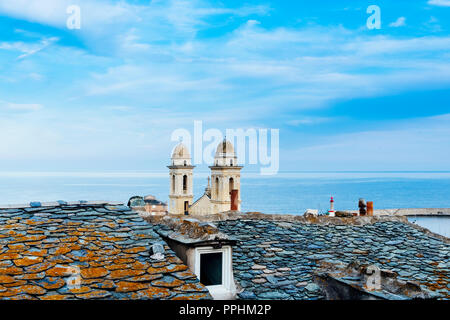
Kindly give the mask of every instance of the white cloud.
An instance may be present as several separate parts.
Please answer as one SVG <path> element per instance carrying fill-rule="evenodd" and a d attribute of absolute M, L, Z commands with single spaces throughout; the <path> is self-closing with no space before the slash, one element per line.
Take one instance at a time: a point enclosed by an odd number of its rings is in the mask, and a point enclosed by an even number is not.
<path fill-rule="evenodd" d="M 394 27 L 401 27 L 406 25 L 406 18 L 404 17 L 399 17 L 397 20 L 389 24 L 389 26 Z"/>
<path fill-rule="evenodd" d="M 266 15 L 271 9 L 266 5 L 246 6 L 236 8 L 214 7 L 202 0 L 188 0 L 150 1 L 145 4 L 130 4 L 124 1 L 100 0 L 0 0 L 0 13 L 16 18 L 60 28 L 65 29 L 67 20 L 70 15 L 65 12 L 69 5 L 79 5 L 81 12 L 81 29 L 73 32 L 88 42 L 92 46 L 109 52 L 112 46 L 119 47 L 125 39 L 125 45 L 133 50 L 137 49 L 132 43 L 139 38 L 139 34 L 129 35 L 136 26 L 140 27 L 142 32 L 149 39 L 156 41 L 168 35 L 173 38 L 184 39 L 194 36 L 200 28 L 206 28 L 210 25 L 205 21 L 207 17 L 226 15 L 230 15 L 242 17 L 250 15 Z"/>
<path fill-rule="evenodd" d="M 258 25 L 261 23 L 257 20 L 248 20 L 247 23 L 248 26 L 253 26 Z"/>
<path fill-rule="evenodd" d="M 374 130 L 344 134 L 334 134 L 328 135 L 314 142 L 294 150 L 285 150 L 284 159 L 294 159 L 301 162 L 306 170 L 349 170 L 400 170 L 449 170 L 447 160 L 450 155 L 450 148 L 442 146 L 450 146 L 450 115 L 415 119 L 405 122 L 399 121 L 378 130 Z"/>
<path fill-rule="evenodd" d="M 25 112 L 36 111 L 40 110 L 44 107 L 40 104 L 23 104 L 14 103 L 3 101 L 0 100 L 0 110 L 11 111 Z"/>
<path fill-rule="evenodd" d="M 145 101 L 147 105 L 160 106 L 165 105 L 174 108 L 182 103 L 185 107 L 203 111 L 206 105 L 212 104 L 218 109 L 230 103 L 238 109 L 264 107 L 266 113 L 276 110 L 303 109 L 323 106 L 338 99 L 349 99 L 361 97 L 378 96 L 412 88 L 423 88 L 450 83 L 450 62 L 442 56 L 450 50 L 450 37 L 429 37 L 397 39 L 389 36 L 362 36 L 356 32 L 342 28 L 317 28 L 295 29 L 279 28 L 270 30 L 244 22 L 242 27 L 223 37 L 203 40 L 194 39 L 178 44 L 151 45 L 145 59 L 112 67 L 103 72 L 95 72 L 83 85 L 84 92 L 90 96 L 115 96 L 132 101 Z"/>
<path fill-rule="evenodd" d="M 5 0 L 0 0 L 0 12 L 17 18 L 61 28 L 66 27 L 66 21 L 70 15 L 66 13 L 66 9 L 72 5 L 79 5 L 81 9 L 81 20 L 89 25 L 94 23 L 99 24 L 119 22 L 121 17 L 125 16 L 130 13 L 132 7 L 123 2 L 113 4 L 108 1 L 90 0 L 17 0 L 13 1 Z"/>
<path fill-rule="evenodd" d="M 79 36 L 88 40 L 83 48 L 65 47 L 59 42 L 0 42 L 0 49 L 17 51 L 21 61 L 13 64 L 2 63 L 0 77 L 26 75 L 33 79 L 45 79 L 50 88 L 63 88 L 47 93 L 46 110 L 32 115 L 48 112 L 47 118 L 41 117 L 38 124 L 35 118 L 13 123 L 0 119 L 0 133 L 15 135 L 14 148 L 6 142 L 0 143 L 5 148 L 10 147 L 9 156 L 18 158 L 22 155 L 54 158 L 71 155 L 75 159 L 114 156 L 118 145 L 126 146 L 128 151 L 144 158 L 141 146 L 152 144 L 154 152 L 150 156 L 166 161 L 165 150 L 172 129 L 191 125 L 194 119 L 216 127 L 227 124 L 233 127 L 248 125 L 260 126 L 278 120 L 293 126 L 307 126 L 327 122 L 328 118 L 288 118 L 289 111 L 325 107 L 339 100 L 394 94 L 404 90 L 446 87 L 450 84 L 450 37 L 397 38 L 390 36 L 375 36 L 339 27 L 275 28 L 267 29 L 256 20 L 241 19 L 242 26 L 223 36 L 203 38 L 196 37 L 199 30 L 210 28 L 211 16 L 230 15 L 245 17 L 250 14 L 267 14 L 267 7 L 214 8 L 195 1 L 153 1 L 144 6 L 129 5 L 123 2 L 82 1 L 82 29 Z M 65 10 L 59 11 L 61 1 L 27 1 L 31 6 L 24 6 L 24 1 L 0 1 L 0 11 L 19 18 L 65 28 Z M 337 146 L 321 143 L 295 156 L 319 162 L 331 151 L 338 153 L 342 145 L 342 158 L 351 161 L 352 145 L 345 139 L 356 139 L 360 152 L 367 152 L 362 141 L 354 135 L 332 137 Z M 0 109 L 21 116 L 42 109 L 41 105 L 0 103 Z M 360 134 L 380 147 L 384 138 L 390 141 L 395 133 L 372 132 Z M 404 129 L 398 134 L 413 141 L 415 136 Z M 100 54 L 93 54 L 92 46 L 105 50 Z M 95 10 L 85 10 L 85 5 L 92 5 Z M 64 78 L 64 87 L 58 83 L 60 77 Z M 40 145 L 46 145 L 42 150 L 32 150 Z M 413 147 L 407 147 L 405 151 L 414 153 Z M 47 48 L 46 54 L 34 55 Z M 48 9 L 37 8 L 40 3 Z M 30 84 L 27 94 L 32 95 Z M 400 18 L 395 23 L 405 23 Z"/>
<path fill-rule="evenodd" d="M 0 50 L 5 50 L 18 51 L 22 53 L 15 59 L 20 60 L 26 58 L 35 54 L 43 50 L 59 40 L 59 38 L 55 37 L 51 37 L 49 38 L 45 38 L 39 41 L 34 43 L 18 42 L 0 42 Z"/>
<path fill-rule="evenodd" d="M 321 117 L 302 117 L 304 118 L 290 120 L 285 123 L 289 125 L 297 127 L 300 126 L 309 126 L 327 122 L 336 121 L 337 119 Z"/>
<path fill-rule="evenodd" d="M 430 5 L 441 6 L 446 7 L 450 7 L 450 0 L 429 0 L 428 3 Z"/>

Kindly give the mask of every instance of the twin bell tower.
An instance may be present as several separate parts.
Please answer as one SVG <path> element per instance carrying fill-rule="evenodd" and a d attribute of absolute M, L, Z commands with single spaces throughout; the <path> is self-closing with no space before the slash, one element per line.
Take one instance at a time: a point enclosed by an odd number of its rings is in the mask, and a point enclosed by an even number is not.
<path fill-rule="evenodd" d="M 170 171 L 169 213 L 179 215 L 207 215 L 216 214 L 227 211 L 240 211 L 241 204 L 240 191 L 240 172 L 243 167 L 238 165 L 237 161 L 237 157 L 232 143 L 224 139 L 217 147 L 214 159 L 214 164 L 210 166 L 211 174 L 208 178 L 208 184 L 203 195 L 194 202 L 193 185 L 193 172 L 194 168 L 188 148 L 183 143 L 179 143 L 175 148 L 172 154 L 171 163 L 168 167 Z"/>

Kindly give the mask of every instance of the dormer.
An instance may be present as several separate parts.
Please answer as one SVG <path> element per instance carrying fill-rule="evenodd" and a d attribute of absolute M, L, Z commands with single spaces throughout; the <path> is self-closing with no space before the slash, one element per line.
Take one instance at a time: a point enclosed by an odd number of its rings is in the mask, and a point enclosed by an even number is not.
<path fill-rule="evenodd" d="M 207 288 L 212 296 L 215 300 L 227 300 L 236 298 L 237 291 L 233 276 L 232 259 L 232 247 L 236 244 L 236 240 L 231 239 L 226 235 L 222 233 L 211 223 L 202 223 L 195 219 L 173 220 L 165 219 L 166 225 L 157 231 L 164 240 L 169 246 Z"/>

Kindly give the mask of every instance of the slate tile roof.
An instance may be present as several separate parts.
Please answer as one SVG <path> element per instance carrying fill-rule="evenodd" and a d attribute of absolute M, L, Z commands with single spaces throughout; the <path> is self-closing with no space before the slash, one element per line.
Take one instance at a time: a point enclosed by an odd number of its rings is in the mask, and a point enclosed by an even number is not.
<path fill-rule="evenodd" d="M 421 286 L 433 293 L 436 298 L 450 299 L 449 279 L 450 275 L 450 246 L 448 242 L 428 234 L 408 224 L 394 221 L 382 221 L 371 224 L 359 225 L 329 225 L 291 221 L 272 221 L 268 219 L 248 219 L 242 218 L 216 222 L 219 230 L 237 239 L 238 243 L 233 249 L 233 262 L 234 276 L 244 291 L 238 295 L 242 299 L 324 299 L 318 287 L 312 280 L 314 272 L 324 263 L 328 263 L 332 266 L 341 263 L 347 264 L 356 259 L 361 263 L 373 264 L 382 269 L 388 269 L 398 273 L 398 280 L 411 280 L 419 282 Z"/>
<path fill-rule="evenodd" d="M 42 299 L 47 300 L 82 299 L 212 299 L 208 291 L 188 269 L 169 247 L 165 244 L 165 258 L 162 262 L 150 259 L 150 247 L 155 243 L 165 243 L 153 230 L 153 226 L 141 218 L 127 207 L 111 205 L 99 202 L 85 202 L 69 203 L 59 202 L 46 207 L 38 203 L 18 208 L 0 209 L 0 299 Z"/>

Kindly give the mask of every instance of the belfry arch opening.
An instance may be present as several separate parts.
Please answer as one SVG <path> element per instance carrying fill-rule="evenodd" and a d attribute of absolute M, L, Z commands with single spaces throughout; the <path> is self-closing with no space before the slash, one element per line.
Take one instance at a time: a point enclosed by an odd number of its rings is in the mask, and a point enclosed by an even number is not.
<path fill-rule="evenodd" d="M 219 195 L 219 178 L 216 177 L 215 182 L 215 194 L 217 198 Z"/>
<path fill-rule="evenodd" d="M 175 193 L 175 183 L 176 185 L 175 179 L 175 175 L 172 175 L 172 193 Z"/>
<path fill-rule="evenodd" d="M 183 178 L 183 192 L 186 193 L 187 191 L 187 175 L 184 175 Z"/>
<path fill-rule="evenodd" d="M 234 180 L 235 179 L 231 178 L 229 180 L 229 191 L 231 195 L 231 191 L 234 189 Z"/>

